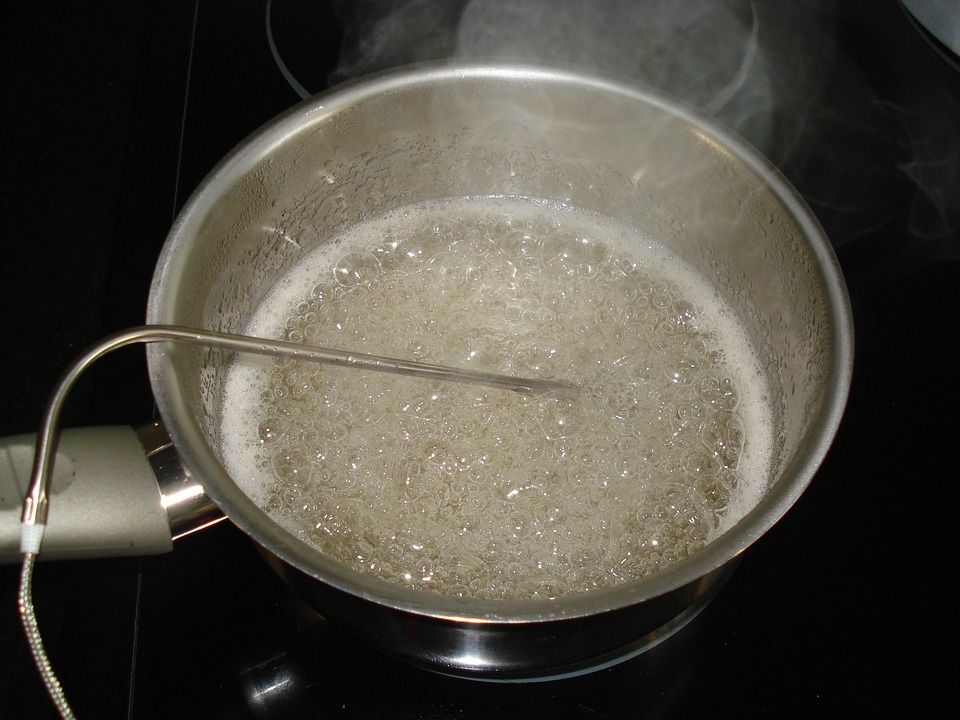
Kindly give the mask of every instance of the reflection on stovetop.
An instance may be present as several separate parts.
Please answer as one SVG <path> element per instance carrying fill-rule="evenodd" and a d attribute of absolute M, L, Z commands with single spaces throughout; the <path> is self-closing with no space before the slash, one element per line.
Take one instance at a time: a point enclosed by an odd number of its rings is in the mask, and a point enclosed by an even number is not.
<path fill-rule="evenodd" d="M 758 716 L 797 717 L 830 711 L 943 711 L 960 701 L 960 667 L 942 652 L 960 642 L 960 623 L 943 580 L 960 561 L 960 538 L 953 516 L 960 499 L 952 458 L 958 388 L 941 345 L 956 323 L 950 312 L 960 304 L 960 80 L 953 61 L 921 35 L 896 0 L 764 2 L 743 2 L 745 24 L 778 12 L 815 11 L 830 31 L 815 45 L 832 53 L 819 69 L 816 100 L 799 104 L 805 122 L 773 124 L 794 134 L 777 164 L 810 204 L 834 243 L 853 297 L 857 339 L 855 380 L 844 424 L 819 476 L 790 513 L 749 551 L 717 598 L 686 629 L 645 655 L 591 675 L 550 683 L 500 685 L 445 678 L 404 664 L 367 648 L 308 610 L 267 567 L 249 541 L 227 522 L 181 541 L 168 556 L 39 565 L 36 575 L 36 606 L 53 661 L 80 717 L 180 718 L 514 718 Z M 147 3 L 93 9 L 70 5 L 15 4 L 5 34 L 4 95 L 18 97 L 22 118 L 4 114 L 4 126 L 17 141 L 5 152 L 2 237 L 13 238 L 0 297 L 4 335 L 0 431 L 8 435 L 34 429 L 48 388 L 72 355 L 101 335 L 141 322 L 153 265 L 176 208 L 233 144 L 300 99 L 274 57 L 310 92 L 325 89 L 337 64 L 345 21 L 389 4 L 423 15 L 423 0 L 328 2 L 273 0 L 270 6 L 274 52 L 266 38 L 266 2 Z M 98 368 L 70 402 L 68 424 L 142 423 L 153 411 L 142 356 L 132 353 Z M 22 717 L 54 717 L 22 640 L 15 612 L 16 568 L 0 568 L 0 707 Z M 458 3 L 478 14 L 499 5 L 491 0 Z M 782 90 L 796 87 L 795 77 L 775 76 Z"/>
<path fill-rule="evenodd" d="M 179 713 L 184 695 L 193 698 L 190 712 L 199 717 L 464 717 L 556 717 L 577 703 L 601 716 L 624 717 L 640 703 L 655 717 L 657 708 L 671 705 L 695 670 L 688 651 L 699 635 L 696 622 L 677 637 L 634 660 L 595 675 L 556 682 L 531 684 L 481 683 L 439 676 L 410 666 L 369 649 L 321 618 L 289 591 L 265 565 L 249 542 L 226 524 L 183 550 L 182 556 L 145 575 L 140 628 L 138 676 L 150 679 L 136 689 L 137 704 L 150 709 L 150 716 L 163 717 Z M 175 619 L 177 637 L 194 638 L 188 647 L 170 644 L 171 629 L 163 624 L 147 624 L 146 618 L 158 615 L 161 603 L 163 617 Z"/>

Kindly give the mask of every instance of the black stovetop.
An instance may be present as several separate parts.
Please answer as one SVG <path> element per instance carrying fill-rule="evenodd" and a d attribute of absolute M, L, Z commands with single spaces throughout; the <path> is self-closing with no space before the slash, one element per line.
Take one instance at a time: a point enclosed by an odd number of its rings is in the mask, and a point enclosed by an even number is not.
<path fill-rule="evenodd" d="M 759 26 L 760 49 L 781 57 L 768 80 L 791 103 L 770 115 L 766 133 L 752 137 L 804 195 L 834 244 L 852 293 L 857 337 L 855 377 L 847 412 L 833 449 L 808 491 L 782 521 L 746 552 L 731 580 L 704 612 L 677 636 L 639 658 L 589 676 L 535 685 L 480 684 L 436 676 L 370 651 L 302 607 L 263 563 L 250 543 L 228 523 L 182 540 L 166 557 L 40 564 L 34 596 L 52 660 L 80 718 L 361 718 L 799 717 L 822 711 L 864 715 L 882 710 L 945 711 L 960 701 L 959 623 L 951 581 L 960 562 L 960 474 L 953 456 L 960 394 L 950 342 L 960 298 L 960 60 L 925 33 L 894 0 L 758 0 L 740 4 Z M 493 0 L 438 4 L 424 15 L 422 1 L 354 2 L 229 0 L 140 2 L 14 4 L 6 10 L 2 72 L 4 145 L 0 220 L 5 254 L 0 292 L 0 434 L 34 431 L 55 377 L 82 348 L 111 331 L 141 323 L 153 265 L 177 209 L 215 163 L 248 133 L 300 99 L 293 82 L 315 93 L 350 74 L 336 69 L 341 44 L 388 30 L 380 14 L 388 4 L 447 29 L 456 11 L 489 12 Z M 132 350 L 95 368 L 71 399 L 65 424 L 142 423 L 153 413 L 142 353 Z M 15 608 L 16 567 L 0 567 L 0 716 L 53 717 L 21 636 Z M 806 44 L 764 46 L 769 30 L 794 18 Z M 418 58 L 393 47 L 353 72 Z M 269 11 L 273 42 L 286 70 L 275 59 L 264 24 Z M 439 55 L 452 46 L 435 42 L 416 46 Z"/>

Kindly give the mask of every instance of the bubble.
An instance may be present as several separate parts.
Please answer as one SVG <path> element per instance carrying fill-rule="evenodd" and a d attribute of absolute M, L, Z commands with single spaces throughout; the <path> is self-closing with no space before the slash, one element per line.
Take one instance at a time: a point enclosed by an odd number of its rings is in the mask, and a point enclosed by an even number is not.
<path fill-rule="evenodd" d="M 720 472 L 711 477 L 701 477 L 697 479 L 696 487 L 706 501 L 709 507 L 713 509 L 713 517 L 719 517 L 727 508 L 737 494 L 737 478 L 728 468 L 721 468 Z"/>
<path fill-rule="evenodd" d="M 679 357 L 671 367 L 667 369 L 666 374 L 671 382 L 679 384 L 687 384 L 697 377 L 698 372 L 704 363 L 702 357 L 688 354 Z"/>
<path fill-rule="evenodd" d="M 728 411 L 723 411 L 714 414 L 705 421 L 700 431 L 700 436 L 703 446 L 721 460 L 726 467 L 736 467 L 743 447 L 744 437 L 741 418 L 735 413 Z"/>
<path fill-rule="evenodd" d="M 334 266 L 333 271 L 335 281 L 339 286 L 348 289 L 367 284 L 380 274 L 380 261 L 375 255 L 368 253 L 351 253 L 341 258 Z"/>
<path fill-rule="evenodd" d="M 270 511 L 278 511 L 283 509 L 283 500 L 281 495 L 276 492 L 271 492 L 267 497 L 265 503 L 266 508 Z"/>
<path fill-rule="evenodd" d="M 673 305 L 674 321 L 679 325 L 689 325 L 695 323 L 697 319 L 697 314 L 695 306 L 690 301 L 683 299 L 678 299 Z"/>
<path fill-rule="evenodd" d="M 425 357 L 428 351 L 428 345 L 422 337 L 416 336 L 408 341 L 406 348 L 408 353 L 415 359 L 420 360 Z"/>
<path fill-rule="evenodd" d="M 718 389 L 719 391 L 715 404 L 723 409 L 732 410 L 739 404 L 739 397 L 731 378 L 724 378 L 720 380 Z"/>
<path fill-rule="evenodd" d="M 531 263 L 538 263 L 542 261 L 541 252 L 543 239 L 527 228 L 513 229 L 507 232 L 499 244 L 502 253 L 514 262 Z"/>
<path fill-rule="evenodd" d="M 272 460 L 272 467 L 274 475 L 283 485 L 296 487 L 309 476 L 301 474 L 307 466 L 302 455 L 299 451 L 286 449 L 274 456 Z M 297 494 L 291 493 L 289 502 L 284 502 L 288 506 L 296 505 Z"/>
<path fill-rule="evenodd" d="M 705 402 L 712 405 L 716 403 L 721 397 L 720 384 L 720 380 L 712 375 L 707 375 L 699 377 L 696 383 L 696 392 L 698 397 Z"/>
<path fill-rule="evenodd" d="M 404 262 L 416 264 L 429 263 L 433 258 L 450 249 L 450 242 L 444 235 L 442 225 L 436 225 L 426 233 L 418 235 L 412 234 L 401 241 L 398 245 L 396 251 L 403 258 Z"/>
<path fill-rule="evenodd" d="M 666 287 L 662 290 L 658 291 L 655 290 L 650 299 L 651 306 L 658 311 L 664 311 L 671 307 L 674 301 L 673 296 Z"/>
<path fill-rule="evenodd" d="M 285 434 L 287 424 L 280 418 L 273 417 L 261 422 L 258 428 L 258 436 L 262 442 L 270 442 L 274 441 Z"/>
<path fill-rule="evenodd" d="M 722 466 L 717 456 L 703 452 L 696 451 L 689 456 L 684 465 L 685 470 L 692 475 L 703 477 L 712 477 L 717 475 L 720 471 Z"/>
<path fill-rule="evenodd" d="M 314 286 L 310 296 L 320 303 L 326 302 L 331 299 L 331 292 L 329 287 L 323 283 L 319 283 Z"/>

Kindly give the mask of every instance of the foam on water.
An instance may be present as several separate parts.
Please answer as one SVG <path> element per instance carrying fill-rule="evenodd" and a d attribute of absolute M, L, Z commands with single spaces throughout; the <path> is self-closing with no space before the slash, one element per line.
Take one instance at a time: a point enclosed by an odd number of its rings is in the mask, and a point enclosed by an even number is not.
<path fill-rule="evenodd" d="M 283 360 L 242 358 L 230 369 L 223 409 L 222 451 L 228 471 L 248 494 L 290 531 L 344 564 L 405 585 L 469 597 L 557 597 L 642 577 L 699 550 L 752 508 L 766 486 L 772 442 L 764 379 L 734 310 L 723 303 L 707 281 L 649 237 L 595 215 L 546 203 L 494 197 L 440 201 L 409 207 L 361 224 L 307 256 L 270 292 L 245 330 L 250 334 L 507 374 L 561 379 L 583 385 L 582 397 L 523 396 L 506 391 Z"/>

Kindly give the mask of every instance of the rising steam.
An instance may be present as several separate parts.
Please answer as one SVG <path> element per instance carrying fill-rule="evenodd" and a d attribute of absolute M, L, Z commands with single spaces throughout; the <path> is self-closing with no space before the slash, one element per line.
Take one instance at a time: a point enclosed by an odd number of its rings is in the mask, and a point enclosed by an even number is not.
<path fill-rule="evenodd" d="M 732 127 L 776 161 L 792 150 L 802 130 L 808 105 L 816 99 L 816 81 L 832 58 L 832 28 L 815 27 L 834 0 L 811 0 L 801 3 L 773 3 L 754 0 L 504 0 L 340 0 L 336 9 L 347 32 L 339 67 L 332 79 L 337 82 L 398 65 L 445 58 L 479 59 L 484 58 L 580 66 L 658 88 L 683 99 Z"/>
<path fill-rule="evenodd" d="M 338 68 L 330 78 L 333 84 L 395 66 L 438 59 L 489 59 L 579 66 L 663 90 L 690 103 L 740 133 L 794 180 L 837 242 L 843 243 L 867 233 L 899 212 L 891 201 L 897 177 L 912 180 L 917 191 L 910 218 L 910 232 L 925 238 L 946 237 L 960 227 L 960 205 L 954 197 L 960 185 L 960 103 L 952 100 L 956 112 L 893 107 L 881 99 L 841 49 L 838 41 L 841 7 L 834 0 L 473 0 L 334 0 L 335 11 L 345 34 Z M 892 149 L 872 158 L 856 150 L 868 135 L 875 147 Z M 896 52 L 902 36 L 885 46 Z"/>

